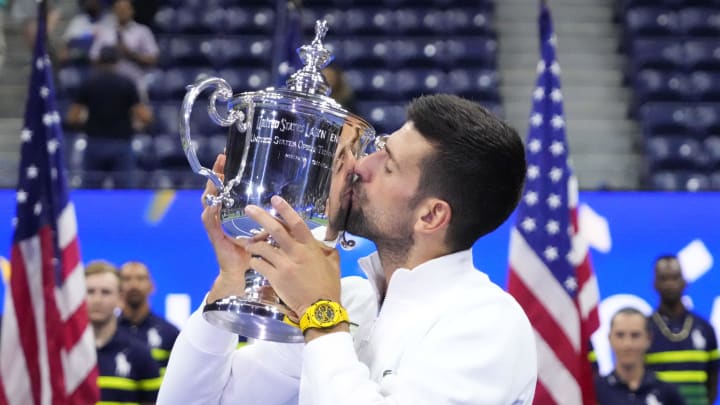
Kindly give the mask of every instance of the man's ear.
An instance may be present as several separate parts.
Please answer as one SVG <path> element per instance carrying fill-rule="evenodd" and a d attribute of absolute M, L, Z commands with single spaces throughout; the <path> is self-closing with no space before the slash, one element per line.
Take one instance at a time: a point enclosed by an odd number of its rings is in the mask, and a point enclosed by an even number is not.
<path fill-rule="evenodd" d="M 419 207 L 419 218 L 416 224 L 416 231 L 426 233 L 432 233 L 447 227 L 452 217 L 452 211 L 450 206 L 446 201 L 435 198 L 431 198 L 421 203 Z"/>

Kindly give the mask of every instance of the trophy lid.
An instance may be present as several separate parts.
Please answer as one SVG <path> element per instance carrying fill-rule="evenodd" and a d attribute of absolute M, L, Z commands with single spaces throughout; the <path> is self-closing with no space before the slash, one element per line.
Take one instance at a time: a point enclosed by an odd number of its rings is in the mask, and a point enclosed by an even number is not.
<path fill-rule="evenodd" d="M 333 59 L 331 51 L 324 47 L 322 42 L 328 30 L 327 21 L 323 20 L 318 20 L 315 24 L 315 37 L 311 44 L 301 46 L 298 50 L 299 55 L 304 64 L 303 68 L 295 72 L 286 82 L 286 88 L 293 91 L 310 94 L 316 94 L 329 96 L 331 92 L 331 88 L 320 71 L 329 64 Z"/>

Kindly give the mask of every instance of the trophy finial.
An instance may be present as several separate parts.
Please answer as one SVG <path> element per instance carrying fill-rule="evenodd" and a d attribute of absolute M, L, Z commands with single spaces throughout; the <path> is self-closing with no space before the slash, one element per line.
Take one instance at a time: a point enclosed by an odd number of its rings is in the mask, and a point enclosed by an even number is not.
<path fill-rule="evenodd" d="M 292 90 L 305 93 L 328 95 L 331 93 L 331 89 L 320 71 L 332 61 L 333 57 L 329 49 L 324 46 L 322 42 L 328 30 L 328 25 L 326 20 L 317 20 L 315 24 L 315 39 L 308 45 L 304 45 L 298 48 L 298 53 L 305 66 L 293 74 L 287 81 L 286 87 Z"/>
<path fill-rule="evenodd" d="M 321 45 L 323 40 L 326 35 L 328 31 L 327 22 L 326 20 L 317 20 L 315 24 L 315 37 L 311 44 L 314 45 Z"/>

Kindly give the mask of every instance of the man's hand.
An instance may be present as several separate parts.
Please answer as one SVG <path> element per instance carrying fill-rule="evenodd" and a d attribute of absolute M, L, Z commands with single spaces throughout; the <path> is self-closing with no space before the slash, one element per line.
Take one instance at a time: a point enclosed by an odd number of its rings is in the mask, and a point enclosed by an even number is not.
<path fill-rule="evenodd" d="M 294 313 L 301 317 L 307 308 L 319 299 L 327 299 L 340 302 L 340 277 L 339 256 L 337 250 L 329 247 L 315 239 L 304 221 L 285 200 L 278 196 L 273 196 L 271 202 L 282 222 L 259 207 L 250 205 L 245 210 L 246 214 L 255 221 L 271 236 L 274 243 L 253 238 L 247 246 L 247 251 L 254 256 L 250 261 L 250 267 L 263 274 L 270 283 L 277 294 Z"/>
<path fill-rule="evenodd" d="M 226 234 L 223 230 L 220 223 L 220 205 L 208 206 L 204 202 L 206 195 L 215 195 L 218 191 L 212 182 L 208 181 L 201 199 L 204 209 L 201 217 L 209 238 L 213 246 L 220 269 L 219 274 L 207 298 L 207 302 L 213 302 L 223 297 L 231 295 L 242 295 L 245 287 L 245 272 L 249 267 L 250 255 L 245 248 L 247 241 L 234 239 Z M 213 166 L 213 170 L 222 180 L 226 155 L 219 154 Z"/>

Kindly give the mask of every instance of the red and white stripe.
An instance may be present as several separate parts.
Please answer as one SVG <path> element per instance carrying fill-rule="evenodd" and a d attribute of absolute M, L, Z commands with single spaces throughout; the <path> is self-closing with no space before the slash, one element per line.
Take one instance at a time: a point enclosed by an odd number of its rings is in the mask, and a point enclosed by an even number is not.
<path fill-rule="evenodd" d="M 587 243 L 579 236 L 577 214 L 577 182 L 573 176 L 569 183 L 568 196 L 572 227 L 572 250 L 568 258 L 575 267 L 578 291 L 574 299 L 566 293 L 564 288 L 537 254 L 528 244 L 520 232 L 513 228 L 510 240 L 510 268 L 508 288 L 525 310 L 535 330 L 538 358 L 538 382 L 534 404 L 596 404 L 591 367 L 587 358 L 590 336 L 599 327 L 598 314 L 599 294 L 597 281 L 592 270 Z"/>
<path fill-rule="evenodd" d="M 86 295 L 84 272 L 79 252 L 74 206 L 69 202 L 58 219 L 58 242 L 60 250 L 62 275 L 60 285 L 56 285 L 56 278 L 53 265 L 55 247 L 52 232 L 49 226 L 42 227 L 37 235 L 14 244 L 12 248 L 10 287 L 6 293 L 0 359 L 0 373 L 7 403 L 11 405 L 78 404 L 94 403 L 98 399 L 96 357 L 95 345 L 84 299 Z"/>

